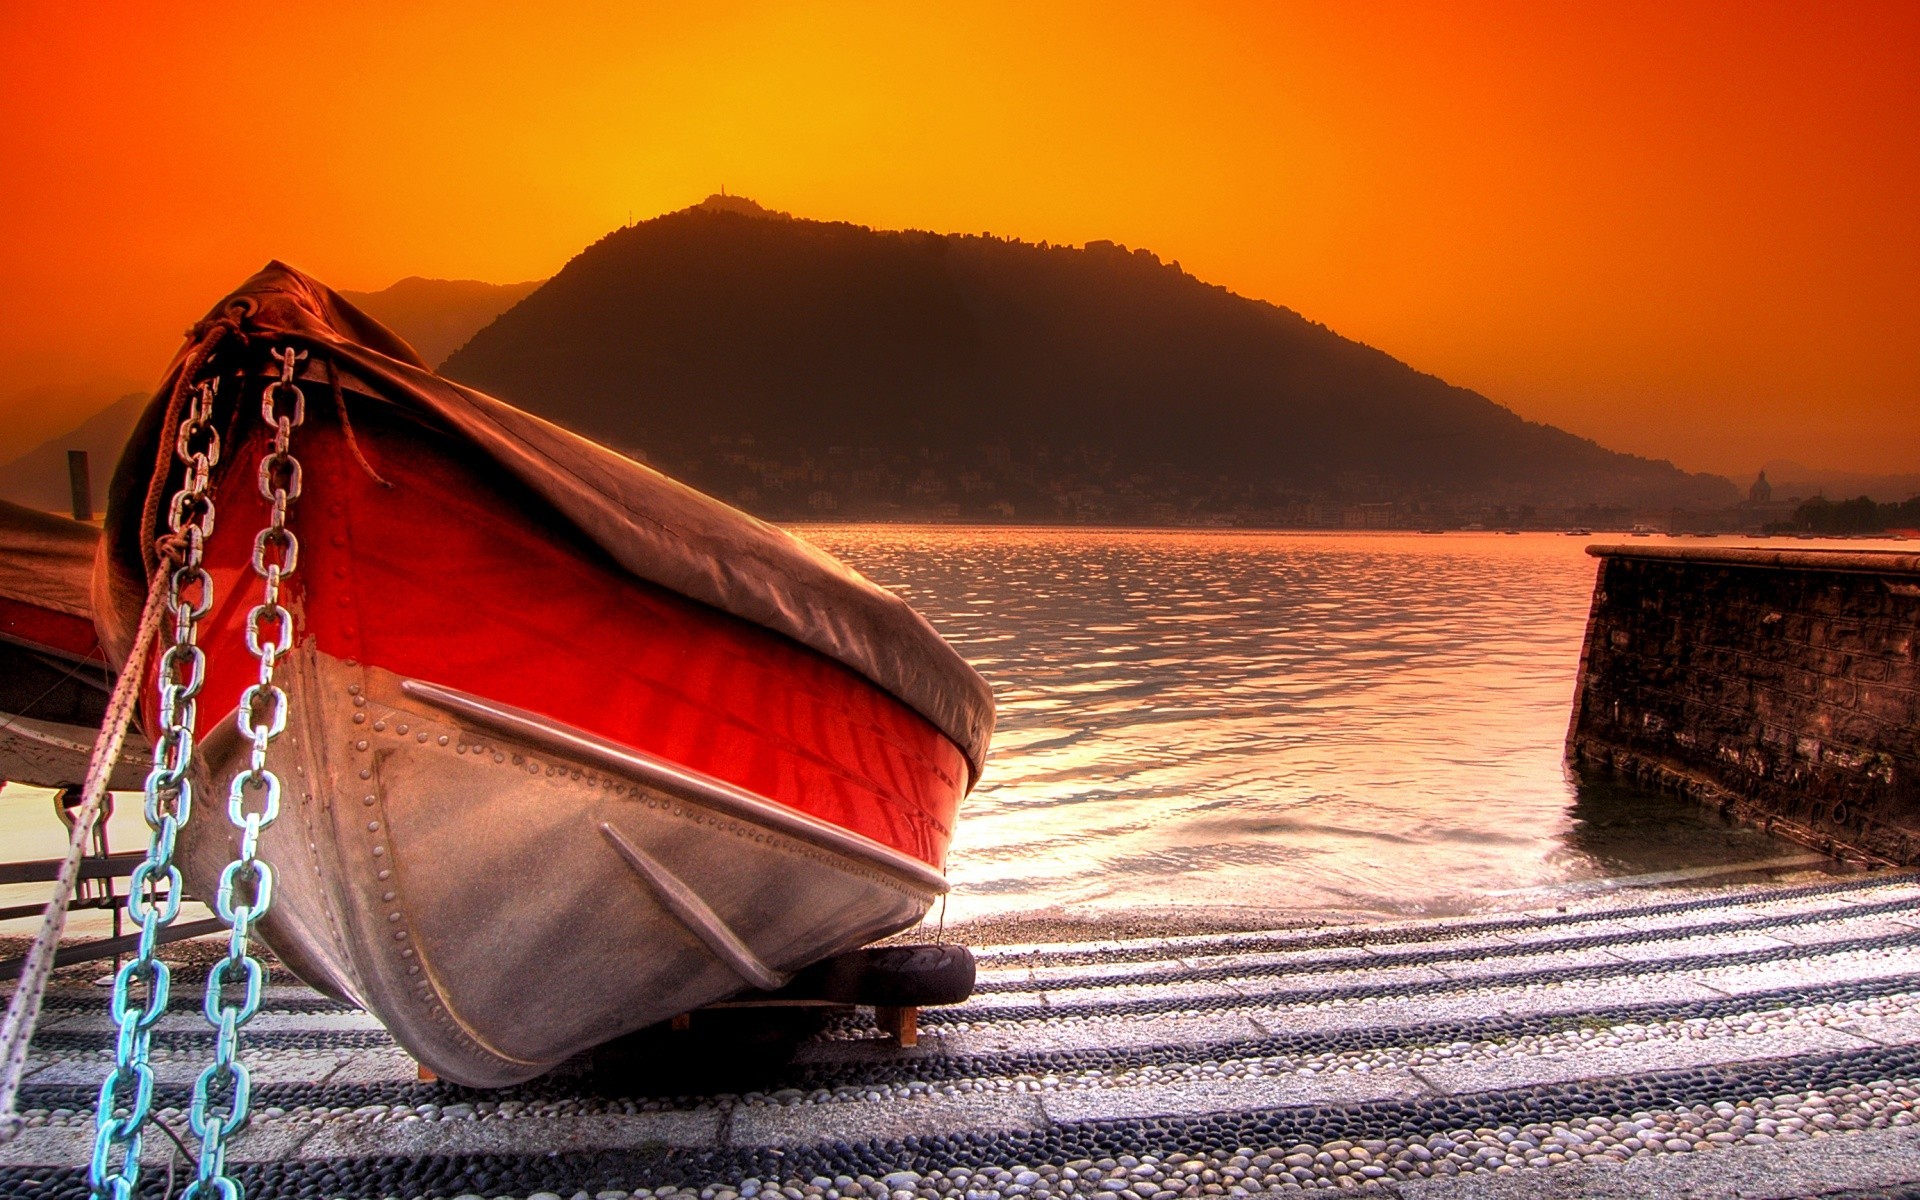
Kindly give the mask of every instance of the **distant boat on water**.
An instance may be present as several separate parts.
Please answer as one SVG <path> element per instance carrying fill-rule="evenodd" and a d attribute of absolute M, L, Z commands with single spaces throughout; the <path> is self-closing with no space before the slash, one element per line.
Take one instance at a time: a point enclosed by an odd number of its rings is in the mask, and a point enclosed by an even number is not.
<path fill-rule="evenodd" d="M 99 531 L 89 524 L 0 501 L 0 784 L 10 781 L 51 788 L 76 787 L 83 782 L 114 679 L 95 632 L 89 590 Z M 110 777 L 111 787 L 139 789 L 146 773 L 145 753 L 130 747 Z"/>

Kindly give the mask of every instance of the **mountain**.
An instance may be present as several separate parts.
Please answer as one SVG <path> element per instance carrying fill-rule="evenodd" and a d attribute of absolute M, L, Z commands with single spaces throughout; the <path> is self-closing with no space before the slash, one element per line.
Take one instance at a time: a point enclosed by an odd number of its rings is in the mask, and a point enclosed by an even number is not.
<path fill-rule="evenodd" d="M 1863 495 L 1882 503 L 1897 503 L 1920 494 L 1920 473 L 1886 475 L 1810 467 L 1792 460 L 1776 459 L 1766 463 L 1763 469 L 1769 480 L 1773 496 L 1779 499 L 1825 497 L 1832 499 L 1849 499 Z"/>
<path fill-rule="evenodd" d="M 471 280 L 444 280 L 409 276 L 378 292 L 341 292 L 347 299 L 402 336 L 428 363 L 439 363 L 489 323 L 541 285 L 539 280 L 505 285 Z"/>
<path fill-rule="evenodd" d="M 1714 505 L 1735 499 L 1731 482 L 1620 453 L 1517 414 L 1282 308 L 1206 284 L 1148 251 L 1095 241 L 1082 248 L 794 219 L 732 196 L 617 230 L 603 238 L 448 357 L 444 373 L 617 446 L 766 516 L 950 515 L 1153 521 L 1207 516 L 1260 522 L 1315 504 L 1396 504 L 1423 512 L 1463 511 L 1477 505 Z"/>
<path fill-rule="evenodd" d="M 97 413 L 123 395 L 138 388 L 142 381 L 136 378 L 101 376 L 89 379 L 69 379 L 15 389 L 0 394 L 0 463 L 22 455 L 85 414 Z"/>
<path fill-rule="evenodd" d="M 481 328 L 540 286 L 538 281 L 503 285 L 467 280 L 443 280 L 409 277 L 377 292 L 342 292 L 344 296 L 398 333 L 429 362 L 439 362 Z M 67 511 L 70 503 L 67 457 L 68 449 L 89 450 L 96 513 L 102 510 L 108 480 L 148 394 L 134 393 L 122 397 L 74 429 L 56 436 L 0 468 L 0 498 L 42 509 Z"/>
<path fill-rule="evenodd" d="M 113 468 L 149 395 L 143 391 L 126 394 L 71 431 L 50 439 L 0 468 L 0 499 L 47 511 L 69 512 L 71 499 L 67 451 L 74 448 L 89 451 L 94 513 L 104 512 L 107 487 Z"/>

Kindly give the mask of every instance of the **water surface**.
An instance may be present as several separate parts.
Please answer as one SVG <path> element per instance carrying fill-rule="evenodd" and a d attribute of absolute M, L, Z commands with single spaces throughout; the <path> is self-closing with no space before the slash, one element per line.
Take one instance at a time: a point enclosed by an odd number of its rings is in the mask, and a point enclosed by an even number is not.
<path fill-rule="evenodd" d="M 1048 911 L 1081 918 L 1112 910 L 1253 910 L 1303 916 L 1456 912 L 1571 883 L 1804 855 L 1754 831 L 1728 826 L 1692 804 L 1574 777 L 1563 764 L 1563 747 L 1596 564 L 1582 539 L 1556 535 L 1321 535 L 1284 533 L 807 527 L 799 532 L 911 600 L 995 685 L 1001 719 L 984 779 L 965 805 L 952 856 L 954 918 Z"/>

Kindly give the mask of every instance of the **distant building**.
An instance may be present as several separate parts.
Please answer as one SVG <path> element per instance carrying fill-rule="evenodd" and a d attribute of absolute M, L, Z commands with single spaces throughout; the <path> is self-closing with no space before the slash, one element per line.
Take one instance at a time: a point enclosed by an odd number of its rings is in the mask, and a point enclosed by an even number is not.
<path fill-rule="evenodd" d="M 1390 502 L 1377 503 L 1362 503 L 1344 508 L 1341 515 L 1343 527 L 1351 529 L 1380 529 L 1391 528 L 1396 525 L 1394 504 Z"/>
<path fill-rule="evenodd" d="M 1767 503 L 1771 501 L 1773 490 L 1763 469 L 1759 473 L 1757 478 L 1748 491 L 1748 500 L 1753 503 Z"/>

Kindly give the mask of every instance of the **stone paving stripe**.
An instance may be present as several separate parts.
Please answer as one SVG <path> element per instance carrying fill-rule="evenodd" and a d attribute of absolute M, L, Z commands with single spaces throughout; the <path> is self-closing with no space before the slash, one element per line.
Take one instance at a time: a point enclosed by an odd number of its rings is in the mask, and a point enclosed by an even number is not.
<path fill-rule="evenodd" d="M 601 1113 L 555 1116 L 519 1115 L 511 1119 L 375 1120 L 339 1119 L 310 1123 L 317 1131 L 298 1146 L 297 1157 L 305 1159 L 357 1158 L 373 1155 L 509 1155 L 575 1153 L 643 1147 L 712 1147 L 719 1143 L 722 1114 L 714 1109 L 619 1114 Z M 235 1159 L 258 1160 L 244 1142 L 235 1146 Z"/>
<path fill-rule="evenodd" d="M 1620 921 L 1582 930 L 1579 937 L 1509 934 L 1416 944 L 1362 945 L 1261 954 L 1222 955 L 1138 962 L 1024 968 L 1016 973 L 983 972 L 978 994 L 1043 991 L 1056 994 L 1068 988 L 1130 984 L 1181 983 L 1212 979 L 1245 980 L 1270 975 L 1330 974 L 1368 968 L 1437 966 L 1463 962 L 1482 973 L 1499 973 L 1501 960 L 1544 958 L 1590 950 L 1597 962 L 1609 948 L 1632 948 L 1624 957 L 1643 959 L 1662 945 L 1696 943 L 1711 936 L 1717 948 L 1726 951 L 1785 943 L 1811 945 L 1852 938 L 1903 933 L 1920 925 L 1907 899 L 1875 905 L 1831 905 L 1811 913 L 1761 913 L 1705 925 L 1683 917 L 1642 926 Z"/>
<path fill-rule="evenodd" d="M 1511 970 L 1471 980 L 1408 980 L 1385 985 L 1403 996 L 1439 993 L 1485 983 L 1514 986 L 1748 965 L 1768 965 L 1856 951 L 1920 949 L 1919 930 L 1898 935 L 1841 939 L 1800 946 L 1783 943 L 1728 952 L 1700 951 L 1689 943 L 1672 943 L 1697 952 L 1627 959 L 1623 958 L 1527 970 Z M 1224 1002 L 1172 1000 L 1150 994 L 1105 1004 L 1088 1000 L 1065 1003 L 1060 993 L 1050 993 L 1046 1004 L 995 1007 L 990 1014 L 965 1006 L 924 1010 L 921 1019 L 923 1029 L 949 1024 L 1039 1019 L 1075 1016 L 1113 1017 L 1124 1013 L 1157 1013 L 1219 1004 Z M 1245 982 L 1236 985 L 1248 1000 L 1265 1005 L 1302 1005 L 1328 1000 L 1364 998 L 1382 989 L 1372 975 L 1356 980 L 1329 979 L 1317 987 L 1277 988 L 1257 992 Z M 1804 963 L 1804 978 L 1817 978 L 1821 967 Z"/>
<path fill-rule="evenodd" d="M 1434 1095 L 1434 1089 L 1410 1071 L 1376 1071 L 1363 1074 L 1307 1075 L 1188 1081 L 1157 1084 L 1044 1092 L 1039 1100 L 1052 1120 L 1065 1123 L 1132 1118 L 1177 1118 L 1281 1108 L 1346 1105 L 1378 1101 L 1407 1100 Z"/>
<path fill-rule="evenodd" d="M 727 1133 L 727 1144 L 734 1147 L 801 1146 L 830 1141 L 887 1141 L 911 1136 L 944 1135 L 1012 1130 L 1039 1130 L 1050 1122 L 1038 1095 L 1013 1093 L 958 1096 L 937 1096 L 867 1103 L 744 1107 L 733 1110 Z"/>
<path fill-rule="evenodd" d="M 1514 1054 L 1456 1064 L 1421 1065 L 1417 1073 L 1438 1091 L 1452 1095 L 1570 1083 L 1605 1077 L 1625 1078 L 1640 1072 L 1670 1072 L 1711 1065 L 1732 1068 L 1741 1062 L 1850 1051 L 1883 1043 L 1832 1029 L 1815 1026 L 1766 1031 L 1758 1034 L 1739 1032 L 1706 1040 L 1659 1040 L 1538 1055 Z"/>
<path fill-rule="evenodd" d="M 1396 1183 L 1393 1190 L 1406 1200 L 1646 1200 L 1650 1197 L 1685 1197 L 1689 1200 L 1786 1200 L 1848 1190 L 1860 1193 L 1920 1184 L 1920 1127 L 1860 1131 L 1800 1142 L 1735 1147 L 1705 1155 L 1661 1155 L 1618 1162 L 1590 1162 L 1508 1174 L 1486 1173 Z"/>

